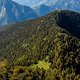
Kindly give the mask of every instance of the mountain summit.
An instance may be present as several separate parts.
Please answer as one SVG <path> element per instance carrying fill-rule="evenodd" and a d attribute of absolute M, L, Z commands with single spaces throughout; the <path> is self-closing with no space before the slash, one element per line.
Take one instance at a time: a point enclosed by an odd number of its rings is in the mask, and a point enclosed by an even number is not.
<path fill-rule="evenodd" d="M 31 8 L 27 6 L 23 6 L 16 3 L 11 0 L 0 0 L 0 25 L 4 25 L 10 23 L 22 21 L 28 19 L 36 18 L 37 16 L 37 15 Z"/>

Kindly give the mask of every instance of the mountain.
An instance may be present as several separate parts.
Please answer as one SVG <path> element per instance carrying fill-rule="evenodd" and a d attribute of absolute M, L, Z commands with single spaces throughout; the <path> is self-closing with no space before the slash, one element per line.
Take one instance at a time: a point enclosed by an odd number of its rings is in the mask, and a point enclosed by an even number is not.
<path fill-rule="evenodd" d="M 68 0 L 70 1 L 64 0 L 58 0 L 53 6 L 52 4 L 52 8 L 53 10 L 57 9 L 66 10 L 64 9 L 68 10 L 71 10 L 80 12 L 80 0 Z"/>
<path fill-rule="evenodd" d="M 40 16 L 43 16 L 55 10 L 60 10 L 58 9 L 63 10 L 69 10 L 73 11 L 80 12 L 80 0 L 68 0 L 70 1 L 64 0 L 56 0 L 54 4 L 54 1 L 44 0 L 45 2 L 46 3 L 42 2 L 39 6 L 39 3 L 38 6 L 32 8 L 36 11 L 35 12 Z"/>
<path fill-rule="evenodd" d="M 29 20 L 24 22 L 8 25 L 4 27 L 0 28 L 0 79 L 3 80 L 79 80 L 80 78 L 80 14 L 72 11 L 64 10 L 58 10 L 38 19 L 33 20 Z"/>
<path fill-rule="evenodd" d="M 51 8 L 49 6 L 42 4 L 42 5 L 35 7 L 34 8 L 35 13 L 36 12 L 38 16 L 43 16 L 50 12 L 51 12 Z"/>
<path fill-rule="evenodd" d="M 18 4 L 30 6 L 32 8 L 43 4 L 48 6 L 49 5 L 55 4 L 57 0 L 12 0 L 14 1 L 18 3 Z"/>
<path fill-rule="evenodd" d="M 0 0 L 0 26 L 5 25 L 9 23 L 10 24 L 11 23 L 23 21 L 28 19 L 32 19 L 38 17 L 37 15 L 30 7 L 26 6 L 22 6 L 16 3 L 11 0 Z"/>

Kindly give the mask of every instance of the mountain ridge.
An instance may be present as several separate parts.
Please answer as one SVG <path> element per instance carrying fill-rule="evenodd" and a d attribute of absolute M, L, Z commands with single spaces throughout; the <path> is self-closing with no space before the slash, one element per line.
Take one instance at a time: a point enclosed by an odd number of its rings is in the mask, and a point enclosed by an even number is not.
<path fill-rule="evenodd" d="M 72 11 L 64 10 L 57 10 L 53 12 L 52 12 L 49 14 L 38 19 L 25 21 L 20 23 L 21 22 L 14 24 L 8 25 L 1 30 L 0 33 L 0 77 L 1 75 L 0 79 L 3 80 L 16 80 L 14 79 L 21 80 L 19 79 L 24 80 L 79 80 L 80 78 L 80 39 L 80 34 L 79 36 L 80 28 L 79 29 L 80 21 L 80 14 Z M 75 33 L 79 33 L 77 34 L 73 34 L 73 30 Z M 72 31 L 70 30 L 72 27 Z M 64 20 L 64 25 L 63 23 Z M 76 29 L 78 28 L 79 30 Z M 75 23 L 75 27 L 74 25 Z M 67 27 L 69 28 L 66 28 Z"/>

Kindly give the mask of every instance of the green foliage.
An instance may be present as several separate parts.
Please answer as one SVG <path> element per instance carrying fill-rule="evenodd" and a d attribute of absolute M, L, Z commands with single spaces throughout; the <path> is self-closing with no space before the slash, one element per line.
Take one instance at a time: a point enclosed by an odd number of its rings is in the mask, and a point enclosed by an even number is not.
<path fill-rule="evenodd" d="M 66 29 L 62 24 L 60 25 L 58 25 L 63 21 L 61 16 L 65 17 L 65 15 L 68 15 L 69 19 L 72 20 L 73 20 L 72 23 L 77 24 L 74 26 L 78 27 L 80 23 L 79 22 L 77 23 L 75 18 L 77 14 L 73 12 L 61 11 L 55 11 L 55 12 L 48 15 L 44 17 L 34 20 L 30 20 L 26 22 L 19 23 L 12 25 L 8 26 L 10 27 L 5 27 L 5 29 L 1 29 L 0 34 L 0 80 L 79 80 L 80 78 L 80 40 L 77 34 L 73 34 L 70 30 Z M 75 17 L 71 15 L 71 14 L 75 15 Z M 80 32 L 80 28 L 79 30 L 78 34 Z M 67 23 L 66 25 L 68 26 Z M 73 30 L 73 25 L 72 28 Z M 57 23 L 59 22 L 59 24 Z M 74 20 L 73 19 L 74 17 Z M 75 29 L 74 30 L 75 32 Z"/>
<path fill-rule="evenodd" d="M 50 67 L 51 64 L 47 62 L 43 61 L 38 61 L 38 64 L 35 64 L 29 67 L 34 68 L 36 68 L 37 67 L 41 69 L 47 70 L 51 68 Z"/>

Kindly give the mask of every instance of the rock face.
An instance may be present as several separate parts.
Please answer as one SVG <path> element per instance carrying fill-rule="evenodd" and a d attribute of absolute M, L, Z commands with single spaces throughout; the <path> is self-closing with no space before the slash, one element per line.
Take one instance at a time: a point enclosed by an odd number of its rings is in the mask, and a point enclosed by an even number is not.
<path fill-rule="evenodd" d="M 16 3 L 11 0 L 0 0 L 0 26 L 6 25 L 6 24 L 10 23 L 17 22 L 29 19 L 37 18 L 38 17 L 36 13 L 29 7 L 27 6 L 23 6 Z"/>

